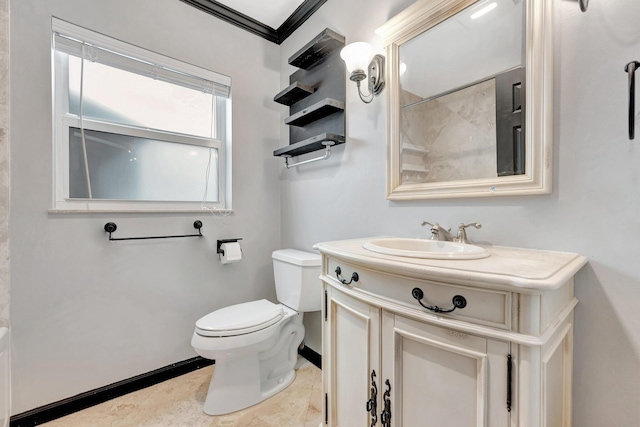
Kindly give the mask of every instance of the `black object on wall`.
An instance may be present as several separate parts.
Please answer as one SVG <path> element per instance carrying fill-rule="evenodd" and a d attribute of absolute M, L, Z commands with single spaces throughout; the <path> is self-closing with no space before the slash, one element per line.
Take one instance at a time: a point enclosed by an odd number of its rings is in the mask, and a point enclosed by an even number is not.
<path fill-rule="evenodd" d="M 628 108 L 629 110 L 628 115 L 629 125 L 628 129 L 629 135 L 629 139 L 633 140 L 635 137 L 635 73 L 640 66 L 640 62 L 636 61 L 631 61 L 626 65 L 624 70 L 628 73 L 629 96 L 628 103 Z"/>
<path fill-rule="evenodd" d="M 224 255 L 224 251 L 222 248 L 222 244 L 229 243 L 236 243 L 240 240 L 242 240 L 242 238 L 235 238 L 231 239 L 225 239 L 217 240 L 217 253 L 220 254 Z"/>
<path fill-rule="evenodd" d="M 197 237 L 203 237 L 201 230 L 203 225 L 201 221 L 197 220 L 193 223 L 193 227 L 198 230 L 198 234 L 180 235 L 173 235 L 153 236 L 135 237 L 113 238 L 111 234 L 117 230 L 117 225 L 113 222 L 106 223 L 104 227 L 105 232 L 109 233 L 109 240 L 112 241 L 137 240 L 160 239 L 174 238 Z"/>
<path fill-rule="evenodd" d="M 496 98 L 497 176 L 503 176 L 521 175 L 525 173 L 525 137 L 526 76 L 526 70 L 522 66 L 495 76 Z"/>
<path fill-rule="evenodd" d="M 300 69 L 290 76 L 290 85 L 274 97 L 274 101 L 289 106 L 290 114 L 284 121 L 289 127 L 289 146 L 274 151 L 274 156 L 292 157 L 324 149 L 326 145 L 337 145 L 345 142 L 345 113 L 346 85 L 344 61 L 340 57 L 340 51 L 345 43 L 345 37 L 327 28 L 289 58 L 288 63 Z"/>

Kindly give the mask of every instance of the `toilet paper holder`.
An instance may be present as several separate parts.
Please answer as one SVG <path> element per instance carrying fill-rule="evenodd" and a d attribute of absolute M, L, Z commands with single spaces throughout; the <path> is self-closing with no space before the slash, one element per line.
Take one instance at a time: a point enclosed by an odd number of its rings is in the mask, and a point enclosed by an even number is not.
<path fill-rule="evenodd" d="M 228 243 L 232 243 L 237 242 L 240 240 L 242 240 L 242 238 L 234 238 L 232 239 L 227 239 L 217 240 L 217 253 L 223 255 L 224 255 L 224 251 L 221 247 L 222 244 Z"/>

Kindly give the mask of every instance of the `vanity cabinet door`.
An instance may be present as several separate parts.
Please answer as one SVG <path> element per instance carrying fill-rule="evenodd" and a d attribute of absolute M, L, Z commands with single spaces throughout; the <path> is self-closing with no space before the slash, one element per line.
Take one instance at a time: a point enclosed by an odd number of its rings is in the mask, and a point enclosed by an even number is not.
<path fill-rule="evenodd" d="M 329 427 L 367 427 L 372 425 L 372 417 L 379 418 L 380 360 L 380 309 L 354 299 L 330 287 L 325 287 L 327 299 L 323 341 L 324 345 L 323 353 L 329 357 L 324 357 L 325 365 L 323 370 L 327 409 L 326 416 Z M 372 378 L 378 391 L 378 398 L 368 404 L 372 394 Z M 371 413 L 366 410 L 372 409 Z"/>
<path fill-rule="evenodd" d="M 510 414 L 507 410 L 507 358 L 509 354 L 509 343 L 466 334 L 452 330 L 421 323 L 384 310 L 382 322 L 382 345 L 383 381 L 390 380 L 391 427 L 440 427 L 445 425 L 455 427 L 509 427 Z"/>

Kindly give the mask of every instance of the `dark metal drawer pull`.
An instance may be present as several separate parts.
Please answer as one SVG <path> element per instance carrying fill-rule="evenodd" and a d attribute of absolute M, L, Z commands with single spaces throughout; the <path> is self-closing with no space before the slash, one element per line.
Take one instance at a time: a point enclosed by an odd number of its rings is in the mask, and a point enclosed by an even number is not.
<path fill-rule="evenodd" d="M 335 271 L 337 278 L 342 284 L 349 285 L 353 282 L 358 282 L 359 278 L 358 274 L 357 272 L 353 272 L 351 276 L 351 280 L 347 281 L 341 277 L 342 271 L 341 273 L 341 269 L 338 265 L 335 270 Z"/>
<path fill-rule="evenodd" d="M 507 411 L 511 413 L 512 405 L 512 366 L 513 368 L 512 356 L 510 353 L 507 357 Z"/>
<path fill-rule="evenodd" d="M 391 427 L 391 419 L 392 415 L 391 410 L 390 393 L 391 389 L 390 382 L 388 379 L 385 382 L 387 389 L 383 395 L 384 408 L 381 414 L 381 421 L 382 427 Z"/>
<path fill-rule="evenodd" d="M 424 292 L 419 288 L 414 288 L 412 291 L 412 296 L 419 302 L 421 306 L 429 310 L 433 311 L 437 313 L 448 313 L 452 312 L 458 308 L 462 309 L 466 307 L 467 303 L 466 298 L 460 295 L 456 295 L 452 298 L 452 302 L 454 307 L 450 309 L 444 309 L 437 306 L 427 306 L 420 301 L 424 298 Z"/>
<path fill-rule="evenodd" d="M 370 398 L 367 402 L 366 406 L 367 412 L 371 413 L 371 423 L 370 427 L 374 427 L 377 423 L 377 386 L 375 382 L 375 376 L 376 378 L 375 370 L 372 370 L 371 377 L 371 383 Z"/>

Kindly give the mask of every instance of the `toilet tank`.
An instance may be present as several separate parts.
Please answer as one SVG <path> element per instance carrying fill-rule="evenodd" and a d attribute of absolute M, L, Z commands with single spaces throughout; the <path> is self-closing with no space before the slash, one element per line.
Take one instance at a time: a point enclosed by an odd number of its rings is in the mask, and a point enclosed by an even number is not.
<path fill-rule="evenodd" d="M 278 301 L 288 307 L 301 312 L 317 311 L 321 310 L 322 298 L 322 287 L 319 277 L 321 269 L 321 255 L 292 249 L 275 250 L 272 255 L 273 260 L 275 284 Z"/>

